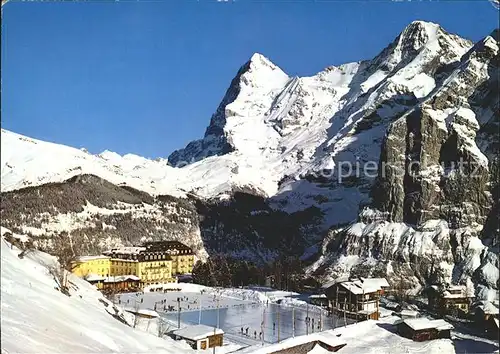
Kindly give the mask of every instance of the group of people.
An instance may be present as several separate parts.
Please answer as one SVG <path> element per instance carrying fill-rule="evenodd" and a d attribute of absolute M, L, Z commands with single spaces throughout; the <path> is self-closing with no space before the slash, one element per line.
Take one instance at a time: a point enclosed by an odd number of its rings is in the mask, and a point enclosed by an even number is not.
<path fill-rule="evenodd" d="M 307 325 L 311 324 L 311 327 L 314 331 L 314 318 L 306 317 L 305 320 Z M 321 330 L 321 321 L 320 319 L 317 323 L 317 329 Z"/>
<path fill-rule="evenodd" d="M 249 327 L 246 327 L 245 332 L 243 327 L 241 327 L 241 334 L 244 335 L 248 336 Z M 257 332 L 258 331 L 254 330 L 254 338 L 257 339 Z M 262 332 L 259 332 L 259 341 L 262 337 Z"/>

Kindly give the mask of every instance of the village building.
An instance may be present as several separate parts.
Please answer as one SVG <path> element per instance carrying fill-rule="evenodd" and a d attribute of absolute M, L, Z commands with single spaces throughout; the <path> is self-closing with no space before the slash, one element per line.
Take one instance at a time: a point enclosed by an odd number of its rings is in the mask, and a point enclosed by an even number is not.
<path fill-rule="evenodd" d="M 458 310 L 460 312 L 467 314 L 470 310 L 470 306 L 474 298 L 473 290 L 468 288 L 464 285 L 451 285 L 444 289 L 439 288 L 436 284 L 427 289 L 428 303 L 429 307 L 442 314 L 451 313 Z"/>
<path fill-rule="evenodd" d="M 380 316 L 379 305 L 379 300 L 381 295 L 388 286 L 388 282 L 383 278 L 361 278 L 359 279 L 344 281 L 344 279 L 336 280 L 329 283 L 323 288 L 328 300 L 330 310 L 338 315 L 344 315 L 347 317 L 359 320 L 370 319 L 378 320 Z"/>
<path fill-rule="evenodd" d="M 223 345 L 223 337 L 224 331 L 221 329 L 208 326 L 201 324 L 196 325 L 188 326 L 187 327 L 169 332 L 169 336 L 177 340 L 185 340 L 193 349 L 198 350 L 203 350 Z"/>
<path fill-rule="evenodd" d="M 107 256 L 103 255 L 98 255 L 96 256 L 87 256 L 79 257 L 72 265 L 72 272 L 76 275 L 82 278 L 92 275 L 103 277 L 111 276 L 111 258 Z"/>
<path fill-rule="evenodd" d="M 100 290 L 106 291 L 121 292 L 128 292 L 136 291 L 140 290 L 141 286 L 141 282 L 139 277 L 132 275 L 112 276 L 104 277 L 97 275 L 87 275 L 84 279 L 88 282 L 96 286 Z"/>
<path fill-rule="evenodd" d="M 430 320 L 426 318 L 417 318 L 415 319 L 409 319 L 403 320 L 397 323 L 397 329 L 399 334 L 404 337 L 417 341 L 423 341 L 442 338 L 451 338 L 451 330 L 454 327 L 443 319 L 435 320 Z"/>
<path fill-rule="evenodd" d="M 140 278 L 142 286 L 163 283 L 172 283 L 177 281 L 172 276 L 172 259 L 166 252 L 162 253 L 154 251 L 148 251 L 146 247 L 122 247 L 113 249 L 103 253 L 111 257 L 111 270 L 113 275 L 133 274 Z"/>
<path fill-rule="evenodd" d="M 177 274 L 182 275 L 191 274 L 194 264 L 194 254 L 191 248 L 176 241 L 160 241 L 156 242 L 148 242 L 141 246 L 115 248 L 105 252 L 101 255 L 80 257 L 72 265 L 73 273 L 94 283 L 99 289 L 112 288 L 123 290 L 137 287 L 141 289 L 145 286 L 177 282 Z M 126 280 L 110 280 L 110 277 L 119 277 L 128 276 Z M 139 282 L 129 276 L 139 277 Z"/>
<path fill-rule="evenodd" d="M 149 254 L 155 254 L 160 255 L 167 254 L 171 257 L 172 261 L 172 274 L 176 275 L 187 274 L 191 274 L 194 266 L 194 254 L 193 250 L 189 247 L 177 241 L 154 241 L 150 242 L 147 242 L 143 244 Z"/>

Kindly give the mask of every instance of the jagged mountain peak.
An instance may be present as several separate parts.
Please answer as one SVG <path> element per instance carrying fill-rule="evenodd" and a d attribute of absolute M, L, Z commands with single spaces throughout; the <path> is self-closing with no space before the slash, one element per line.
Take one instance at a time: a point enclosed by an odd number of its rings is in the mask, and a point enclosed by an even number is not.
<path fill-rule="evenodd" d="M 418 50 L 422 46 L 431 38 L 436 35 L 440 31 L 441 27 L 437 24 L 418 20 L 412 22 L 404 29 L 400 35 L 400 41 L 404 43 L 405 42 L 411 42 L 415 46 L 414 49 Z"/>
<path fill-rule="evenodd" d="M 271 60 L 262 54 L 257 52 L 250 57 L 249 64 L 255 68 L 266 67 L 268 67 L 274 70 L 278 68 L 274 63 L 270 61 Z"/>

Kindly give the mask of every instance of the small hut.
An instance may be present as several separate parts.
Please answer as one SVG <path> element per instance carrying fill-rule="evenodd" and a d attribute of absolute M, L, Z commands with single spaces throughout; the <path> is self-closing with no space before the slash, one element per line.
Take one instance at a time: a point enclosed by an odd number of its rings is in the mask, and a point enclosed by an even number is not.
<path fill-rule="evenodd" d="M 443 320 L 430 320 L 426 318 L 418 318 L 416 319 L 409 319 L 403 320 L 397 324 L 398 332 L 401 336 L 417 341 L 423 341 L 444 338 L 451 338 L 451 330 L 454 326 Z"/>
<path fill-rule="evenodd" d="M 168 335 L 176 340 L 185 340 L 193 349 L 198 350 L 203 350 L 223 345 L 223 337 L 224 331 L 221 329 L 208 326 L 201 324 L 197 324 L 199 325 L 194 325 L 185 327 L 181 329 L 173 330 Z"/>

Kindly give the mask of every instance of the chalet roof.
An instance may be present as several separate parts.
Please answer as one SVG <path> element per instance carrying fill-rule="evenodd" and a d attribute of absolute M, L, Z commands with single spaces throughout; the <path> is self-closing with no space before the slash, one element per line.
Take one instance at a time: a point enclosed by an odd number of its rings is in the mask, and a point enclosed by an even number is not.
<path fill-rule="evenodd" d="M 370 285 L 371 286 L 378 286 L 381 288 L 390 286 L 388 282 L 385 278 L 361 278 L 361 280 L 365 283 Z"/>
<path fill-rule="evenodd" d="M 331 280 L 327 282 L 320 287 L 323 289 L 327 289 L 334 285 L 335 284 L 347 281 L 350 279 L 346 276 L 342 276 L 335 279 Z"/>
<path fill-rule="evenodd" d="M 388 281 L 384 278 L 362 278 L 358 279 L 350 280 L 346 277 L 341 277 L 330 281 L 326 283 L 322 286 L 322 289 L 327 289 L 336 284 L 339 284 L 354 294 L 371 293 L 378 291 L 382 289 L 382 287 L 389 287 Z"/>
<path fill-rule="evenodd" d="M 347 344 L 347 342 L 336 335 L 332 330 L 327 330 L 329 331 L 320 332 L 307 335 L 298 336 L 293 338 L 289 338 L 279 343 L 268 345 L 262 347 L 257 349 L 253 346 L 238 351 L 238 353 L 253 354 L 267 354 L 277 352 L 305 344 L 315 342 L 321 342 L 329 346 L 334 347 L 343 346 Z M 309 353 L 314 353 L 318 354 L 322 352 L 318 351 L 312 351 Z"/>
<path fill-rule="evenodd" d="M 84 277 L 85 280 L 89 282 L 97 281 L 101 281 L 106 279 L 106 277 L 97 275 L 98 274 L 93 274 L 91 273 Z"/>
<path fill-rule="evenodd" d="M 472 298 L 475 297 L 472 291 L 468 291 L 467 287 L 463 285 L 452 285 L 447 288 L 443 293 L 443 298 L 450 299 L 468 298 Z M 457 292 L 459 293 L 454 293 Z"/>
<path fill-rule="evenodd" d="M 455 328 L 451 324 L 442 319 L 434 320 L 430 320 L 426 318 L 418 318 L 416 319 L 407 319 L 402 322 L 407 325 L 411 328 L 416 331 L 427 329 L 435 329 L 439 331 L 445 330 L 449 330 Z"/>
<path fill-rule="evenodd" d="M 194 340 L 198 340 L 203 339 L 209 336 L 214 335 L 214 330 L 216 334 L 224 334 L 224 331 L 221 329 L 208 326 L 201 324 L 197 324 L 199 325 L 188 326 L 181 329 L 175 330 L 170 333 L 187 339 Z"/>
<path fill-rule="evenodd" d="M 324 298 L 325 299 L 327 298 L 325 294 L 312 294 L 314 295 L 310 295 L 309 298 L 312 299 Z"/>
<path fill-rule="evenodd" d="M 416 317 L 417 317 L 419 313 L 418 311 L 410 310 L 402 310 L 400 313 L 401 316 Z"/>
<path fill-rule="evenodd" d="M 349 281 L 340 283 L 340 285 L 350 292 L 357 295 L 365 293 L 365 294 L 377 292 L 378 291 L 382 289 L 379 286 L 370 284 L 370 283 L 363 282 L 360 280 L 357 280 L 353 281 Z"/>

